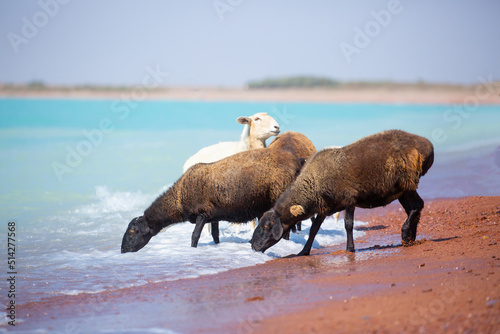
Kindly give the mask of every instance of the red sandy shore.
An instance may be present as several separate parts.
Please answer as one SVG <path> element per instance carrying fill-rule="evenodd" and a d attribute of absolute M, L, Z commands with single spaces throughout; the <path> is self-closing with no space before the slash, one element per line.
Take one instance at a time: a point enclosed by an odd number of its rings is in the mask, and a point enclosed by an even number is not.
<path fill-rule="evenodd" d="M 381 243 L 380 247 L 388 247 L 380 255 L 361 264 L 353 263 L 345 273 L 311 278 L 310 284 L 343 286 L 351 294 L 343 300 L 323 298 L 297 312 L 264 320 L 256 333 L 332 333 L 336 332 L 385 333 L 401 332 L 456 333 L 500 333 L 500 253 L 498 244 L 500 235 L 500 197 L 475 197 L 455 200 L 428 201 L 419 228 L 418 245 L 404 248 Z M 357 242 L 357 248 L 374 249 L 374 239 L 399 234 L 399 225 L 406 215 L 394 204 L 388 207 L 364 212 L 357 218 L 370 222 L 370 228 L 380 226 L 381 230 L 369 232 L 363 240 Z M 322 256 L 350 257 L 339 250 Z"/>
<path fill-rule="evenodd" d="M 344 252 L 345 244 L 334 247 L 315 250 L 310 257 L 279 259 L 260 265 L 193 279 L 185 279 L 172 282 L 150 283 L 144 286 L 92 295 L 82 295 L 48 299 L 41 302 L 21 305 L 17 316 L 24 321 L 15 328 L 23 330 L 41 329 L 71 332 L 93 332 L 111 329 L 120 330 L 168 329 L 183 333 L 460 333 L 500 333 L 500 197 L 470 197 L 458 199 L 427 200 L 419 227 L 417 245 L 402 248 L 400 240 L 400 228 L 406 216 L 398 203 L 372 210 L 357 210 L 355 219 L 369 222 L 364 237 L 356 240 L 356 253 Z"/>

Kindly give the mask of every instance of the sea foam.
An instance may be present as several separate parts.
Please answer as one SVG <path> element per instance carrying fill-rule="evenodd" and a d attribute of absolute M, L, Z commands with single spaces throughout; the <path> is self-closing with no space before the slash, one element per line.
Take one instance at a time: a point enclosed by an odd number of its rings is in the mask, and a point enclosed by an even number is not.
<path fill-rule="evenodd" d="M 120 254 L 121 239 L 131 219 L 142 214 L 147 207 L 166 187 L 160 188 L 156 194 L 146 194 L 139 192 L 112 191 L 103 185 L 95 188 L 95 194 L 93 202 L 47 218 L 48 224 L 44 225 L 34 238 L 27 241 L 28 249 L 23 259 L 24 265 L 29 273 L 26 278 L 27 301 L 39 300 L 40 298 L 64 294 L 71 295 L 82 293 L 93 293 L 141 285 L 151 282 L 161 282 L 213 274 L 232 269 L 260 264 L 273 259 L 299 252 L 306 243 L 310 225 L 307 221 L 303 223 L 303 231 L 291 235 L 290 240 L 283 240 L 271 248 L 266 253 L 254 252 L 249 242 L 252 232 L 249 225 L 243 225 L 239 233 L 229 222 L 220 222 L 220 244 L 214 244 L 212 238 L 202 235 L 198 247 L 193 249 L 190 245 L 191 237 L 194 225 L 189 223 L 179 223 L 155 236 L 140 252 Z M 313 244 L 313 248 L 330 246 L 345 242 L 346 238 L 342 219 L 336 225 L 332 219 L 326 219 Z M 355 238 L 365 232 L 354 231 Z M 37 245 L 52 245 L 49 247 L 42 247 Z M 364 224 L 356 221 L 357 225 Z"/>

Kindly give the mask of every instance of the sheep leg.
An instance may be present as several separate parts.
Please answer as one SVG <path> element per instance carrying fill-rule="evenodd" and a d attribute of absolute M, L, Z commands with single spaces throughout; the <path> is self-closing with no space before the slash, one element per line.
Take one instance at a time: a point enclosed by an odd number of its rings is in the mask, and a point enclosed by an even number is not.
<path fill-rule="evenodd" d="M 355 207 L 347 207 L 345 211 L 345 215 L 344 220 L 345 224 L 345 228 L 347 236 L 347 242 L 346 251 L 350 252 L 354 252 L 355 250 L 353 238 L 354 213 Z"/>
<path fill-rule="evenodd" d="M 209 236 L 211 235 L 211 230 L 210 225 L 206 224 L 203 229 L 203 234 L 208 237 Z"/>
<path fill-rule="evenodd" d="M 236 229 L 236 233 L 239 234 L 241 230 L 241 223 L 231 223 L 231 226 Z"/>
<path fill-rule="evenodd" d="M 410 192 L 405 192 L 399 199 L 399 201 L 407 213 L 408 217 L 402 227 L 401 232 L 402 242 L 404 246 L 409 246 L 415 241 L 417 232 L 417 228 L 420 218 L 424 203 L 416 191 L 412 191 Z"/>
<path fill-rule="evenodd" d="M 254 220 L 250 221 L 250 225 L 252 233 L 255 231 L 256 225 L 256 219 L 252 219 Z"/>
<path fill-rule="evenodd" d="M 334 219 L 334 224 L 336 225 L 338 224 L 338 220 L 340 213 L 341 212 L 337 212 L 333 215 Z"/>
<path fill-rule="evenodd" d="M 195 247 L 196 248 L 204 226 L 206 222 L 206 220 L 203 216 L 199 215 L 198 217 L 197 215 L 196 221 L 195 228 L 192 234 L 192 240 L 191 247 Z"/>
<path fill-rule="evenodd" d="M 315 219 L 312 219 L 312 224 L 310 230 L 308 239 L 306 243 L 306 244 L 301 252 L 296 255 L 298 256 L 305 256 L 310 254 L 310 251 L 315 237 L 321 225 L 326 217 L 326 216 L 318 214 Z"/>
<path fill-rule="evenodd" d="M 295 233 L 302 230 L 301 227 L 301 221 L 299 221 L 299 222 L 292 226 L 291 229 L 292 232 Z M 287 233 L 286 232 L 283 238 L 286 240 L 289 240 L 290 232 L 289 230 Z M 311 221 L 314 222 L 314 218 L 311 218 Z"/>
<path fill-rule="evenodd" d="M 211 233 L 215 244 L 217 244 L 220 242 L 219 239 L 219 222 L 217 221 L 211 223 Z"/>

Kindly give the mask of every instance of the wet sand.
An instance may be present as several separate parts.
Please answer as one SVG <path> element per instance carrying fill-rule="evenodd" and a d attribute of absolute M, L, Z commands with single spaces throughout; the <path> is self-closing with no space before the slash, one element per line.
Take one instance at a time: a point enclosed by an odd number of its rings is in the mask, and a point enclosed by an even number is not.
<path fill-rule="evenodd" d="M 400 223 L 405 216 L 397 204 L 385 208 L 362 212 L 358 217 L 370 221 L 368 236 L 357 242 L 358 252 L 354 255 L 346 255 L 341 249 L 322 256 L 352 257 L 353 261 L 348 263 L 344 274 L 328 275 L 311 279 L 311 283 L 316 286 L 333 285 L 344 287 L 348 297 L 342 299 L 335 296 L 318 296 L 314 300 L 314 305 L 305 306 L 303 310 L 264 320 L 255 332 L 264 333 L 360 332 L 457 333 L 469 332 L 480 333 L 500 333 L 500 249 L 498 244 L 500 235 L 500 197 L 476 197 L 456 200 L 443 200 L 427 201 L 420 225 L 417 245 L 410 247 L 401 247 L 399 240 L 393 245 L 388 240 L 398 239 Z M 356 261 L 358 253 L 377 253 L 376 257 L 360 263 Z"/>
<path fill-rule="evenodd" d="M 18 306 L 16 330 L 32 331 L 36 329 L 74 333 L 116 330 L 123 333 L 143 332 L 148 328 L 151 332 L 210 333 L 342 333 L 346 332 L 407 333 L 434 332 L 457 333 L 467 332 L 496 333 L 500 332 L 500 197 L 470 197 L 458 199 L 427 200 L 419 228 L 416 246 L 401 247 L 400 230 L 405 215 L 399 204 L 394 203 L 384 208 L 356 211 L 356 219 L 370 223 L 360 228 L 366 231 L 366 235 L 356 241 L 356 253 L 344 252 L 345 245 L 315 250 L 307 257 L 274 260 L 264 264 L 197 278 L 158 283 L 103 293 L 56 297 Z"/>

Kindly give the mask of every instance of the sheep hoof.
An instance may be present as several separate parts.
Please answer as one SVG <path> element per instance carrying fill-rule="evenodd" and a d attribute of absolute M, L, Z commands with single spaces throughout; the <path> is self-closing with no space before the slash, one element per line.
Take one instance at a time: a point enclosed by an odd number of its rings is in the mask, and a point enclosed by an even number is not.
<path fill-rule="evenodd" d="M 347 247 L 346 250 L 347 252 L 351 252 L 354 253 L 355 252 L 355 248 L 353 247 Z"/>
<path fill-rule="evenodd" d="M 410 239 L 403 239 L 402 242 L 403 247 L 409 247 L 415 245 L 415 241 Z"/>
<path fill-rule="evenodd" d="M 282 258 L 294 258 L 300 255 L 291 254 Z"/>
<path fill-rule="evenodd" d="M 309 250 L 308 252 L 301 252 L 303 251 L 299 252 L 296 256 L 295 254 L 296 257 L 305 256 L 309 256 L 310 254 Z"/>
<path fill-rule="evenodd" d="M 407 247 L 412 246 L 415 244 L 416 237 L 412 235 L 408 232 L 403 232 L 402 235 L 402 243 L 403 247 Z"/>

